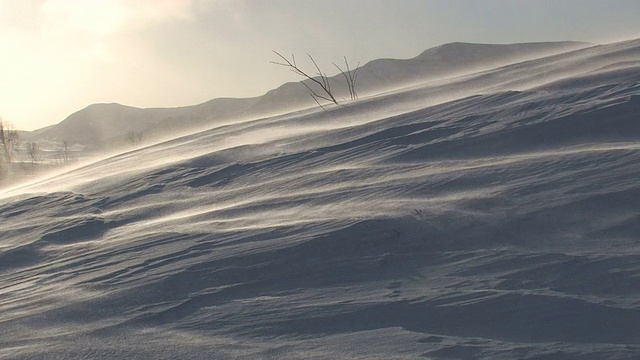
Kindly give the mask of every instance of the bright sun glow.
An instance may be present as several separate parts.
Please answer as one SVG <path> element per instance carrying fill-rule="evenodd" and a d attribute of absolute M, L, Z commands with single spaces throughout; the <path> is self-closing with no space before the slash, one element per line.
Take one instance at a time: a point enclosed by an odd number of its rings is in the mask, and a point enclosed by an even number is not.
<path fill-rule="evenodd" d="M 57 29 L 61 35 L 65 35 L 70 31 L 86 31 L 97 34 L 106 35 L 114 33 L 133 13 L 122 1 L 114 0 L 109 1 L 99 0 L 85 0 L 81 1 L 73 0 L 47 0 L 42 6 L 42 10 L 46 17 L 47 21 L 53 24 L 52 28 Z"/>

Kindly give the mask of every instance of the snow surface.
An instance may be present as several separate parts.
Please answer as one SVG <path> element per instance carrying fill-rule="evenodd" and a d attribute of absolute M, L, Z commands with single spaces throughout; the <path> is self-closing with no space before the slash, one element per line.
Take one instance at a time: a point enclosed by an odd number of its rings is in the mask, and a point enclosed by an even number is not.
<path fill-rule="evenodd" d="M 640 39 L 587 48 L 423 84 L 346 103 L 325 112 L 313 109 L 226 125 L 110 157 L 0 193 L 0 359 L 406 359 L 421 358 L 554 359 L 640 359 Z"/>

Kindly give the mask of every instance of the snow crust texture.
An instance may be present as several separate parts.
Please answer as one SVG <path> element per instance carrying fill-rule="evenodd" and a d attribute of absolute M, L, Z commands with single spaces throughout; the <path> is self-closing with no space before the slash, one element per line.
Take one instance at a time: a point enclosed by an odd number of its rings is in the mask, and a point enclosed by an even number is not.
<path fill-rule="evenodd" d="M 640 359 L 640 40 L 591 47 L 425 83 L 322 110 L 310 109 L 218 127 L 96 161 L 78 168 L 0 193 L 0 359 L 418 359 Z"/>

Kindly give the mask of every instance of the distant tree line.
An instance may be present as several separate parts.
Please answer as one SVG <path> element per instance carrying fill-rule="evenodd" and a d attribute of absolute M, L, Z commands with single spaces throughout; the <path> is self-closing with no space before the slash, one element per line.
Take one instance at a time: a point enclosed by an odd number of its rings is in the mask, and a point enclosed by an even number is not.
<path fill-rule="evenodd" d="M 5 121 L 0 117 L 0 143 L 2 154 L 3 159 L 6 164 L 10 164 L 12 162 L 14 153 L 16 152 L 20 143 L 20 139 L 19 132 L 15 128 L 13 124 Z"/>
<path fill-rule="evenodd" d="M 0 116 L 0 180 L 3 178 L 8 178 L 14 169 L 13 164 L 16 163 L 16 155 L 20 152 L 23 154 L 21 163 L 25 163 L 25 159 L 34 167 L 47 159 L 43 157 L 43 151 L 38 143 L 30 140 L 26 141 L 22 140 L 19 132 L 12 123 L 4 120 Z M 53 152 L 53 156 L 49 155 L 49 159 L 50 164 L 64 165 L 70 162 L 73 157 L 71 148 L 69 144 L 66 140 L 61 140 L 58 146 Z"/>

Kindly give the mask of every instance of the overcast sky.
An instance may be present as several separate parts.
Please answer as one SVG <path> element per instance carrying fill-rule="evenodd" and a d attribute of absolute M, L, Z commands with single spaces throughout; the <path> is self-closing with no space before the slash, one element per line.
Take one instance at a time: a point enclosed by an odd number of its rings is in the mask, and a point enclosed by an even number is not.
<path fill-rule="evenodd" d="M 640 37 L 640 0 L 294 0 L 0 0 L 0 116 L 22 129 L 33 129 L 60 122 L 70 114 L 93 103 L 115 102 L 136 107 L 170 107 L 196 104 L 218 97 L 240 97 L 257 96 L 287 81 L 297 80 L 294 75 L 268 62 L 274 59 L 271 50 L 302 55 L 309 51 L 322 65 L 338 61 L 345 55 L 353 62 L 365 62 L 378 58 L 410 58 L 431 47 L 454 41 L 492 43 L 508 43 L 563 40 L 606 42 Z"/>

